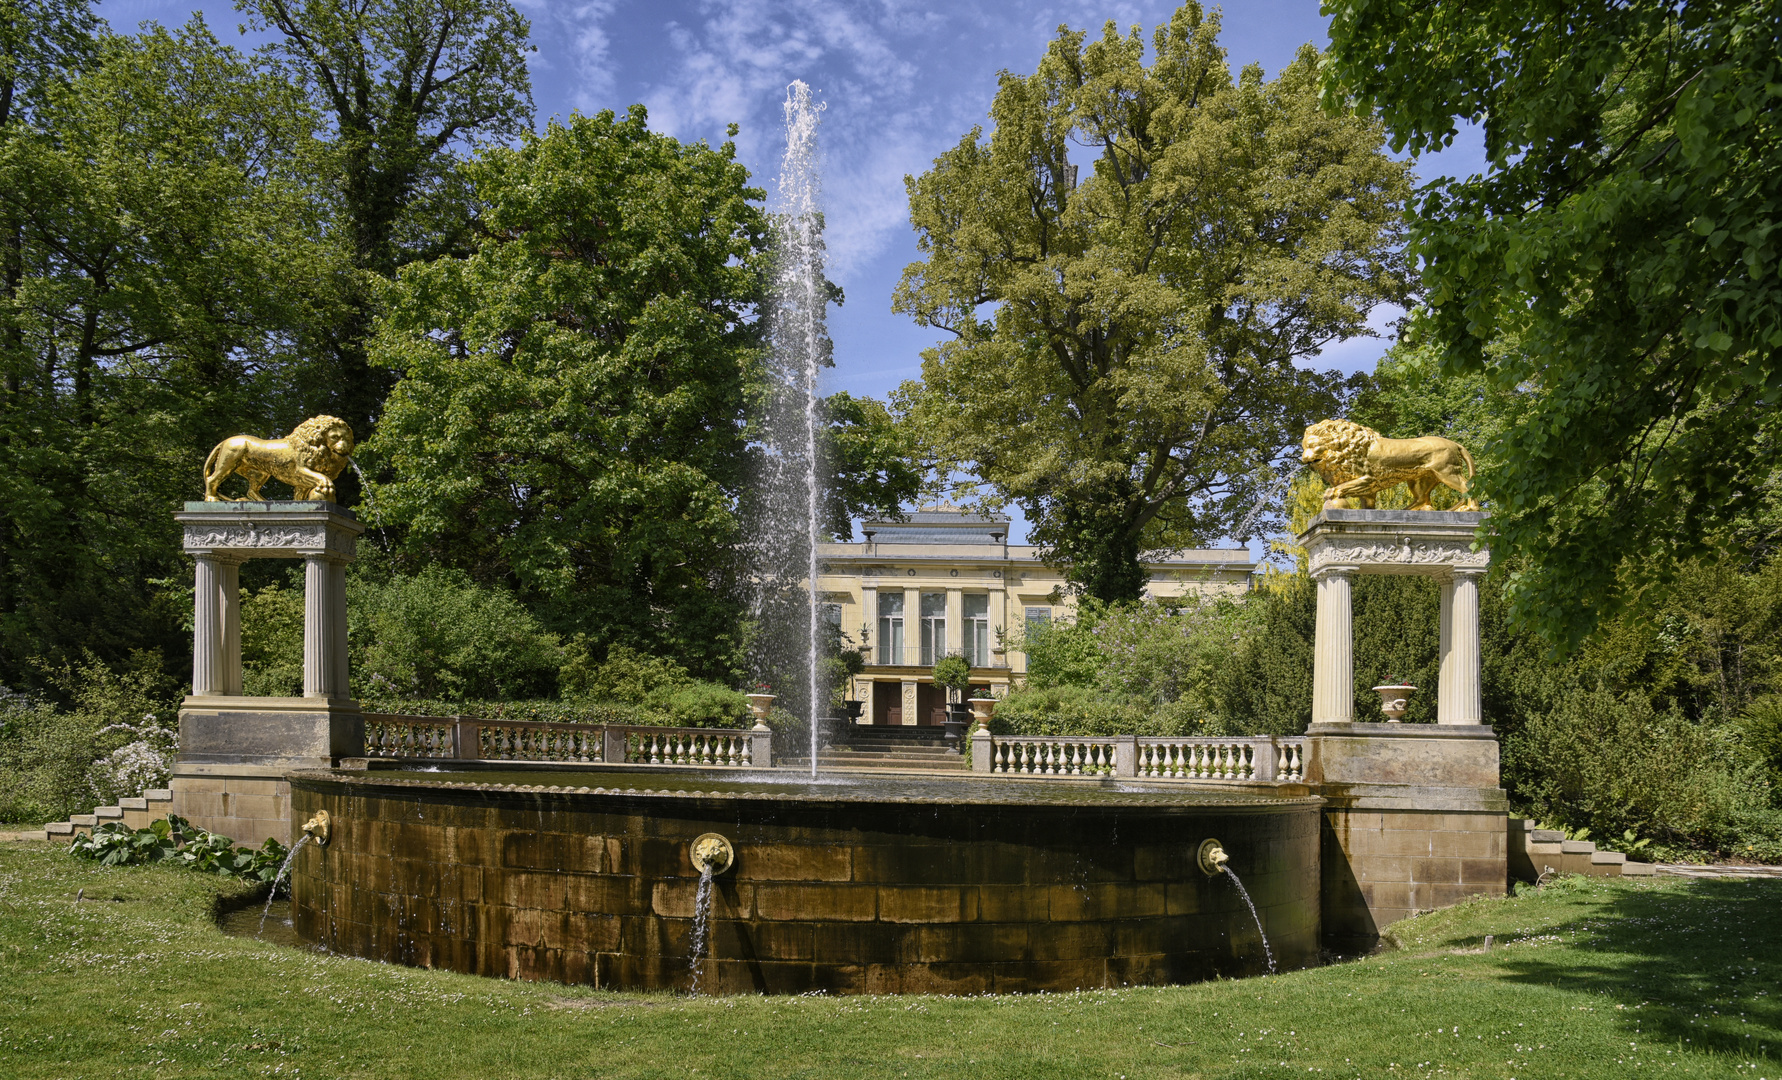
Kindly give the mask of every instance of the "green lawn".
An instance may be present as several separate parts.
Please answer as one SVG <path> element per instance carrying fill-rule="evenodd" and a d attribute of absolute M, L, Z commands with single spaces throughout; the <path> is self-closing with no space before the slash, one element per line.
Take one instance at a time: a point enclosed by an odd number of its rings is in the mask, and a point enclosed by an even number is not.
<path fill-rule="evenodd" d="M 1399 924 L 1399 949 L 1371 959 L 1271 978 L 1180 987 L 992 998 L 740 998 L 692 1000 L 473 978 L 328 957 L 226 936 L 215 928 L 214 911 L 245 896 L 229 884 L 171 868 L 102 870 L 44 844 L 9 843 L 0 852 L 0 1077 L 15 1078 L 198 1076 L 415 1077 L 973 1077 L 1618 1077 L 1648 1075 L 1782 1078 L 1782 881 L 1609 882 L 1573 878 L 1506 901 L 1478 902 Z"/>

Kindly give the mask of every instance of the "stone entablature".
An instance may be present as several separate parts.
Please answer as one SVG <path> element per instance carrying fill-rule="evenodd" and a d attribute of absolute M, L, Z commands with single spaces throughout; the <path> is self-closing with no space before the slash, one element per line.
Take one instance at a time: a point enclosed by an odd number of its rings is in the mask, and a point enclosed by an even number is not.
<path fill-rule="evenodd" d="M 1315 577 L 1326 568 L 1351 565 L 1365 572 L 1437 576 L 1456 570 L 1487 571 L 1491 559 L 1488 549 L 1474 550 L 1475 533 L 1487 515 L 1482 512 L 1359 510 L 1326 509 L 1314 518 L 1301 538 L 1307 549 L 1309 572 Z"/>

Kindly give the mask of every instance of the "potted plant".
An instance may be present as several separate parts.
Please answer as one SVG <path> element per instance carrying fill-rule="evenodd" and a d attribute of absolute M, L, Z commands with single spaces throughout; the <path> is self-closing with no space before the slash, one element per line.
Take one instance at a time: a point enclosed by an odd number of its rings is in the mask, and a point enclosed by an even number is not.
<path fill-rule="evenodd" d="M 963 702 L 970 683 L 970 665 L 964 656 L 951 654 L 944 657 L 935 665 L 932 675 L 933 685 L 947 691 L 948 699 L 944 738 L 957 753 L 960 749 L 961 739 L 971 719 L 971 708 Z"/>

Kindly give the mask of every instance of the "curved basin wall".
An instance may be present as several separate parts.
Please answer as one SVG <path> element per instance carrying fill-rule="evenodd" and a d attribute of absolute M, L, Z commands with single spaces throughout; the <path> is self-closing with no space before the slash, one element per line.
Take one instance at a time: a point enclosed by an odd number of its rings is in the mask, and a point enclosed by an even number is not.
<path fill-rule="evenodd" d="M 1194 850 L 1206 836 L 1220 839 L 1253 898 L 1283 970 L 1311 965 L 1318 955 L 1319 799 L 1184 802 L 1195 793 L 1088 795 L 1058 804 L 1061 785 L 951 787 L 935 798 L 878 798 L 838 789 L 799 795 L 525 789 L 311 773 L 292 777 L 293 812 L 301 820 L 323 809 L 332 815 L 332 843 L 302 851 L 292 874 L 294 924 L 301 938 L 353 956 L 472 973 L 636 989 L 687 988 L 697 872 L 689 858 L 690 840 L 717 831 L 735 843 L 735 865 L 717 879 L 702 989 L 722 993 L 984 993 L 1172 983 L 1259 973 L 1266 965 L 1255 925 L 1230 881 L 1203 875 Z M 697 775 L 619 781 L 698 788 Z M 615 782 L 608 773 L 575 782 Z M 971 790 L 975 802 L 945 796 Z"/>

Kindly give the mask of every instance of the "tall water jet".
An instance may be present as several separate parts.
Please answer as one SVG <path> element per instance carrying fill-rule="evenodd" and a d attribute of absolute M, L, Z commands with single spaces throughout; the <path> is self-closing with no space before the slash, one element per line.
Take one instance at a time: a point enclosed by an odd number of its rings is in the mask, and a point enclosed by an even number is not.
<path fill-rule="evenodd" d="M 782 704 L 804 714 L 809 722 L 811 774 L 816 775 L 820 733 L 818 720 L 823 706 L 818 547 L 823 529 L 819 431 L 822 423 L 818 383 L 821 370 L 832 365 L 832 347 L 825 324 L 830 287 L 824 273 L 823 221 L 819 201 L 816 134 L 822 106 L 813 102 L 810 87 L 798 80 L 789 86 L 784 106 L 786 143 L 773 210 L 775 237 L 773 285 L 768 320 L 770 341 L 768 397 L 763 434 L 765 471 L 757 529 L 758 593 L 755 615 L 763 630 L 757 661 L 761 672 L 777 672 L 798 684 L 775 686 Z"/>

